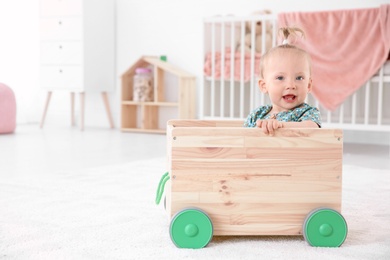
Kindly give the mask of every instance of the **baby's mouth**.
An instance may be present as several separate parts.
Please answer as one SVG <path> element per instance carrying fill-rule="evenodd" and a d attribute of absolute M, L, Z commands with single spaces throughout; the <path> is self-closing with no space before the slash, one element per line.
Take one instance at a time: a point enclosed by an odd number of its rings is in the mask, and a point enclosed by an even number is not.
<path fill-rule="evenodd" d="M 293 102 L 295 100 L 296 96 L 291 94 L 287 95 L 285 95 L 284 94 L 283 99 L 288 102 Z"/>

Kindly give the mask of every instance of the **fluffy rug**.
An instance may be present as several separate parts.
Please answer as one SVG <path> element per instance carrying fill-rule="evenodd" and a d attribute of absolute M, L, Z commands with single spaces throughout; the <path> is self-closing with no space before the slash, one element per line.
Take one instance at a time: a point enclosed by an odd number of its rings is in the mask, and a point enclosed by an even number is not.
<path fill-rule="evenodd" d="M 162 207 L 154 204 L 155 194 L 158 182 L 165 170 L 165 158 L 157 158 L 151 160 L 134 162 L 123 165 L 108 166 L 70 172 L 60 171 L 44 177 L 32 174 L 20 178 L 4 179 L 0 180 L 0 258 L 11 259 L 237 259 L 390 259 L 390 171 L 371 169 L 345 165 L 343 175 L 343 215 L 348 222 L 349 232 L 345 243 L 339 248 L 312 248 L 300 237 L 215 237 L 206 248 L 195 250 L 176 248 L 171 241 L 168 229 L 169 223 Z"/>

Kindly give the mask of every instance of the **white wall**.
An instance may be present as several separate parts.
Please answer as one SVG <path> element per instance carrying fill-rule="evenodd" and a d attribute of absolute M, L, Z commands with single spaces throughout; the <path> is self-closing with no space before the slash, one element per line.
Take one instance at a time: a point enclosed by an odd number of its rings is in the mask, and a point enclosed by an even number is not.
<path fill-rule="evenodd" d="M 381 4 L 389 3 L 389 0 L 362 0 L 358 1 L 342 0 L 315 1 L 265 0 L 260 1 L 247 0 L 115 0 L 117 5 L 116 54 L 117 65 L 116 70 L 116 91 L 110 95 L 111 104 L 117 126 L 119 126 L 120 110 L 120 76 L 128 67 L 142 55 L 167 55 L 168 61 L 196 75 L 198 79 L 199 88 L 203 65 L 203 49 L 202 19 L 208 16 L 232 14 L 237 16 L 246 15 L 258 10 L 269 9 L 276 13 L 280 12 L 349 9 L 371 7 L 377 7 Z M 0 81 L 12 87 L 15 92 L 18 104 L 18 123 L 39 122 L 43 109 L 46 93 L 39 88 L 39 34 L 39 0 L 0 0 Z M 69 125 L 70 102 L 68 93 L 54 93 L 45 124 L 56 124 Z M 101 126 L 108 127 L 108 123 L 100 95 L 92 94 L 86 97 L 86 130 L 90 126 Z"/>
<path fill-rule="evenodd" d="M 37 105 L 41 106 L 44 104 L 36 104 L 41 94 L 38 86 L 39 82 L 39 72 L 38 68 L 39 54 L 39 39 L 38 6 L 39 0 L 15 0 L 11 1 L 5 0 L 0 0 L 0 82 L 9 86 L 14 90 L 17 101 L 17 122 L 25 122 L 36 121 L 35 116 L 39 110 Z"/>

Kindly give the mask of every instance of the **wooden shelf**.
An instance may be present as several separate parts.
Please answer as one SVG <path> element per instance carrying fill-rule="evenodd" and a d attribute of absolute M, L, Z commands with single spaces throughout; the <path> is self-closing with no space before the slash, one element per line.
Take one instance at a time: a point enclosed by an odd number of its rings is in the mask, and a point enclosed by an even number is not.
<path fill-rule="evenodd" d="M 175 108 L 178 114 L 177 119 L 195 119 L 195 80 L 195 76 L 184 71 L 164 61 L 162 61 L 157 57 L 148 57 L 146 56 L 141 58 L 130 67 L 122 76 L 121 121 L 121 130 L 125 132 L 166 133 L 166 124 L 160 126 L 160 114 L 164 111 L 159 108 Z M 149 67 L 153 68 L 153 101 L 143 102 L 133 101 L 133 78 L 135 74 L 135 70 L 140 67 Z M 178 78 L 176 86 L 165 86 L 165 82 L 164 77 L 167 72 Z M 173 102 L 166 100 L 165 91 L 177 91 L 178 102 Z"/>

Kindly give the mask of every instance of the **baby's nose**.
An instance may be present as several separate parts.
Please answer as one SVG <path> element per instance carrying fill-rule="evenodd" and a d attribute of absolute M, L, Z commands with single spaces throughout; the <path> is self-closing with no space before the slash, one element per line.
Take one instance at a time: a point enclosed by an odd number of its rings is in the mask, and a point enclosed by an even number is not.
<path fill-rule="evenodd" d="M 287 80 L 286 83 L 286 88 L 289 89 L 295 89 L 296 87 L 295 82 L 292 80 Z"/>

